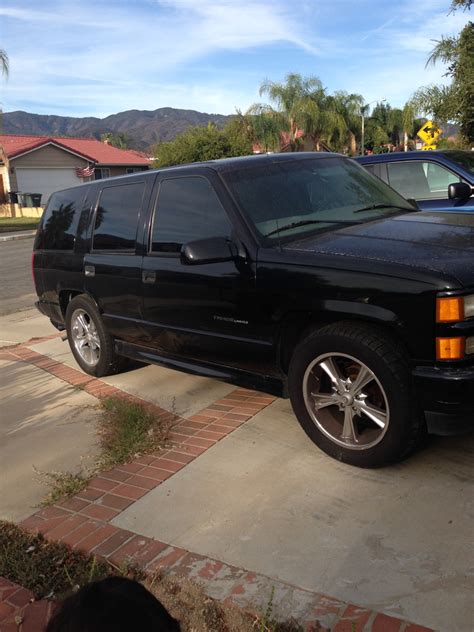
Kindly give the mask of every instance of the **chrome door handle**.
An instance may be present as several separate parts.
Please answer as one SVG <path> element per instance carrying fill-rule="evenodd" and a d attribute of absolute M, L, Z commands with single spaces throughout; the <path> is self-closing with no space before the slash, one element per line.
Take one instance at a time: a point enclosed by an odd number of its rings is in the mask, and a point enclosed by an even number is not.
<path fill-rule="evenodd" d="M 151 270 L 143 270 L 142 273 L 142 279 L 143 283 L 147 283 L 151 284 L 155 283 L 156 279 L 156 272 Z"/>
<path fill-rule="evenodd" d="M 84 270 L 86 278 L 87 277 L 94 277 L 95 275 L 95 266 L 91 265 L 85 265 Z"/>

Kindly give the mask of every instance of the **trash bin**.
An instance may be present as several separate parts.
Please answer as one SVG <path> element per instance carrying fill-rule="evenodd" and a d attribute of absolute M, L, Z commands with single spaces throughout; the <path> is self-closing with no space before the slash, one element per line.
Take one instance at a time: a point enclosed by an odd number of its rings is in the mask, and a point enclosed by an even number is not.
<path fill-rule="evenodd" d="M 19 195 L 21 202 L 22 207 L 37 207 L 41 205 L 41 200 L 42 194 L 34 193 L 20 193 Z"/>
<path fill-rule="evenodd" d="M 9 191 L 8 194 L 10 199 L 10 203 L 14 204 L 18 204 L 19 200 L 18 199 L 18 192 L 16 191 Z"/>

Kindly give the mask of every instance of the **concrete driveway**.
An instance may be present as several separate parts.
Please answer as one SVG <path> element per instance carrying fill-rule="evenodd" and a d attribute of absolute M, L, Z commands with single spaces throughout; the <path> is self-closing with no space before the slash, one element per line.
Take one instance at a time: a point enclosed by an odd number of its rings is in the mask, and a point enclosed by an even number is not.
<path fill-rule="evenodd" d="M 352 468 L 328 458 L 307 439 L 294 418 L 288 401 L 278 400 L 111 520 L 113 525 L 285 581 L 305 589 L 326 594 L 442 630 L 470 631 L 472 622 L 471 585 L 473 518 L 473 469 L 474 435 L 433 437 L 426 449 L 401 465 L 374 471 Z M 235 389 L 230 385 L 150 366 L 109 378 L 104 381 L 188 418 Z M 29 348 L 70 367 L 77 367 L 66 344 L 58 338 L 37 343 L 31 341 Z M 55 384 L 44 397 L 50 405 L 71 404 L 71 393 Z M 39 336 L 50 332 L 47 320 L 39 321 L 32 312 L 30 332 Z M 14 378 L 4 385 L 11 402 L 29 392 L 19 391 Z M 90 447 L 90 426 L 77 425 L 75 434 Z M 27 434 L 42 425 L 26 424 L 23 442 L 35 437 Z M 15 339 L 14 324 L 6 318 L 8 337 Z M 50 435 L 48 441 L 60 450 L 61 440 Z M 5 460 L 5 445 L 0 446 L 0 460 Z M 18 435 L 17 454 L 24 449 Z M 75 452 L 76 460 L 84 451 L 83 447 Z M 60 412 L 54 427 L 60 425 Z"/>
<path fill-rule="evenodd" d="M 470 588 L 469 574 L 472 560 L 466 553 L 473 535 L 472 476 L 473 437 L 436 439 L 425 452 L 398 466 L 374 471 L 356 469 L 336 462 L 316 449 L 297 426 L 287 401 L 279 400 L 261 412 L 182 471 L 124 511 L 112 522 L 117 526 L 277 578 L 295 585 L 443 629 L 469 630 Z"/>

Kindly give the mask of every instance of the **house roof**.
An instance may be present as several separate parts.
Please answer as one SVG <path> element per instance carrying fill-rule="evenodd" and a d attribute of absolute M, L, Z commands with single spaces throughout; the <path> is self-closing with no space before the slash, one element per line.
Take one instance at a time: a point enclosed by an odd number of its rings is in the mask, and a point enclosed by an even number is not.
<path fill-rule="evenodd" d="M 90 162 L 100 165 L 132 165 L 142 166 L 149 165 L 149 158 L 140 152 L 132 150 L 122 150 L 100 141 L 90 138 L 51 137 L 39 136 L 0 135 L 0 144 L 9 159 L 15 158 L 27 152 L 34 150 L 51 143 L 79 155 Z"/>

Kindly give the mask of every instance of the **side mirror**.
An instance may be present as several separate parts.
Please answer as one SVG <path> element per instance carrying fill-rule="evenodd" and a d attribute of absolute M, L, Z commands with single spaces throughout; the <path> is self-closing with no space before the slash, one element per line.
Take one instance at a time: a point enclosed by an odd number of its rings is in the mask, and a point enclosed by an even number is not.
<path fill-rule="evenodd" d="M 410 204 L 410 205 L 414 207 L 415 210 L 421 210 L 416 200 L 417 199 L 411 198 L 407 198 L 407 200 Z"/>
<path fill-rule="evenodd" d="M 465 199 L 469 198 L 472 194 L 472 187 L 468 183 L 462 182 L 456 182 L 448 185 L 448 199 Z"/>
<path fill-rule="evenodd" d="M 189 265 L 193 265 L 215 263 L 235 260 L 237 254 L 235 246 L 227 238 L 221 237 L 215 237 L 189 242 L 183 245 L 181 251 L 181 263 Z"/>

